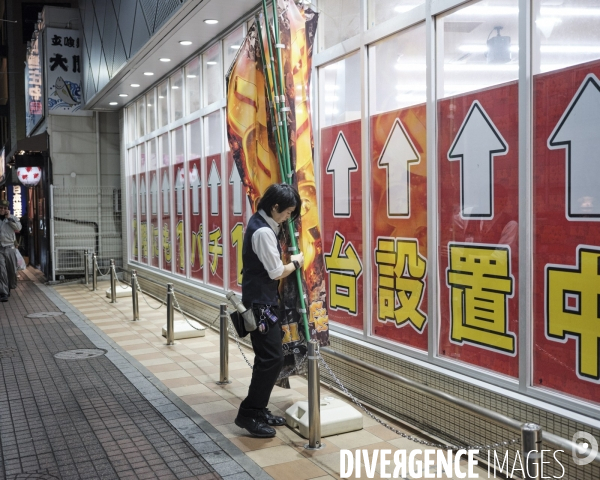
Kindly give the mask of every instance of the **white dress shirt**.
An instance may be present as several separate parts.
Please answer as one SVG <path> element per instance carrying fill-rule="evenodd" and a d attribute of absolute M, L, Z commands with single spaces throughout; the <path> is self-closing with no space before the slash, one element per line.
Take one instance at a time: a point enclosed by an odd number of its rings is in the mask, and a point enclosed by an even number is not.
<path fill-rule="evenodd" d="M 253 250 L 261 262 L 268 273 L 270 278 L 274 279 L 281 276 L 284 270 L 284 266 L 278 248 L 278 242 L 277 237 L 282 227 L 277 223 L 262 210 L 259 210 L 259 214 L 265 219 L 269 227 L 263 227 L 256 230 L 252 237 L 252 246 Z"/>

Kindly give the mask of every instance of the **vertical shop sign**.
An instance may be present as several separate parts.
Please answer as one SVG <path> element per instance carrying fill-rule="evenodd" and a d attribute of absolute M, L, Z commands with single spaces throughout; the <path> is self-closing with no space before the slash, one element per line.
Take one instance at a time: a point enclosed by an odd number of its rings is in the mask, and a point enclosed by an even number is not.
<path fill-rule="evenodd" d="M 439 229 L 439 272 L 441 283 L 439 303 L 440 307 L 439 354 L 513 377 L 518 377 L 517 339 L 518 325 L 518 285 L 518 148 L 518 89 L 516 81 L 498 87 L 441 100 L 438 104 L 438 122 L 440 126 L 438 141 L 439 177 L 438 189 L 440 218 Z"/>
<path fill-rule="evenodd" d="M 206 157 L 206 165 L 208 174 L 207 187 L 208 200 L 207 244 L 207 255 L 205 256 L 208 269 L 208 282 L 214 286 L 224 287 L 223 272 L 223 257 L 224 253 L 222 211 L 221 205 L 222 191 L 222 178 L 220 165 L 221 159 L 221 153 Z"/>
<path fill-rule="evenodd" d="M 43 72 L 41 66 L 40 59 L 43 45 L 41 36 L 37 35 L 31 42 L 31 46 L 28 52 L 26 63 L 25 72 L 26 118 L 26 132 L 29 137 L 44 117 Z"/>
<path fill-rule="evenodd" d="M 328 309 L 330 320 L 346 326 L 362 329 L 363 325 L 363 279 L 362 210 L 361 127 L 360 120 L 321 129 L 321 168 L 322 188 L 323 248 L 326 274 Z"/>
<path fill-rule="evenodd" d="M 597 401 L 600 395 L 600 193 L 599 183 L 600 147 L 598 143 L 598 127 L 600 120 L 600 61 L 595 61 L 534 77 L 534 157 L 533 168 L 534 190 L 534 252 L 533 256 L 534 282 L 533 300 L 534 312 L 533 385 L 551 389 L 586 400 Z"/>
<path fill-rule="evenodd" d="M 371 208 L 373 248 L 372 259 L 372 334 L 422 350 L 427 350 L 427 259 L 427 197 L 426 110 L 424 104 L 380 114 L 371 118 L 372 143 L 371 162 Z"/>
<path fill-rule="evenodd" d="M 47 96 L 47 106 L 49 114 L 66 115 L 90 115 L 90 113 L 82 110 L 81 57 L 80 33 L 76 30 L 66 29 L 46 28 L 46 52 L 45 60 L 47 76 L 46 82 Z"/>

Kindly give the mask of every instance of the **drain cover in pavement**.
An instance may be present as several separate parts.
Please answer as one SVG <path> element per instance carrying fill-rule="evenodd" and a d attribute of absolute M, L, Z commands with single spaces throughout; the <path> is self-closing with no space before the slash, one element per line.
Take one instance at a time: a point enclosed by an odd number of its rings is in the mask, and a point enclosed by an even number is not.
<path fill-rule="evenodd" d="M 60 352 L 55 354 L 54 357 L 58 359 L 69 360 L 79 360 L 83 359 L 85 360 L 104 355 L 108 351 L 101 349 L 77 349 L 75 350 L 71 350 Z"/>
<path fill-rule="evenodd" d="M 39 313 L 34 313 L 26 315 L 27 318 L 43 318 L 60 316 L 64 314 L 64 312 L 37 312 Z"/>
<path fill-rule="evenodd" d="M 13 347 L 7 347 L 5 348 L 0 348 L 0 359 L 5 358 L 12 357 L 16 355 L 18 351 L 17 348 Z"/>

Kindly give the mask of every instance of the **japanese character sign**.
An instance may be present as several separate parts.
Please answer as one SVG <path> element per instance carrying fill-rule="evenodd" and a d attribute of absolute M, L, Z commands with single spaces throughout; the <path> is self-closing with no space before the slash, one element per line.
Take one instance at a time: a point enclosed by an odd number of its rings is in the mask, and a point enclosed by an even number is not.
<path fill-rule="evenodd" d="M 81 53 L 79 37 L 79 32 L 75 30 L 47 28 L 46 37 L 48 41 L 48 50 L 46 56 L 48 78 L 47 83 L 47 105 L 49 114 L 88 115 L 92 113 L 80 110 L 83 104 L 81 81 Z"/>
<path fill-rule="evenodd" d="M 377 248 L 375 252 L 375 259 L 378 270 L 378 321 L 383 322 L 395 322 L 396 327 L 402 327 L 409 323 L 419 332 L 423 330 L 427 317 L 420 309 L 424 291 L 427 262 L 425 257 L 419 254 L 417 240 L 400 238 L 380 237 L 377 242 Z"/>
<path fill-rule="evenodd" d="M 362 272 L 362 266 L 358 255 L 354 247 L 349 241 L 347 244 L 345 238 L 336 230 L 333 242 L 331 252 L 325 255 L 325 263 L 329 278 L 329 306 L 333 309 L 342 309 L 352 314 L 356 315 L 358 311 L 358 300 L 357 285 L 358 279 Z"/>
<path fill-rule="evenodd" d="M 447 283 L 451 290 L 450 298 L 451 310 L 450 314 L 451 328 L 451 342 L 460 344 L 467 342 L 511 355 L 516 353 L 515 334 L 508 331 L 507 299 L 513 295 L 513 280 L 510 269 L 510 248 L 499 245 L 459 244 L 450 243 L 449 248 L 449 267 L 447 271 Z"/>
<path fill-rule="evenodd" d="M 546 310 L 545 314 L 546 328 L 546 335 L 548 339 L 563 343 L 567 341 L 567 337 L 574 337 L 576 341 L 577 377 L 593 381 L 600 380 L 599 362 L 600 328 L 600 248 L 580 246 L 578 250 L 576 266 L 558 265 L 546 265 Z"/>
<path fill-rule="evenodd" d="M 26 125 L 27 135 L 31 135 L 32 133 L 44 116 L 43 99 L 43 82 L 42 71 L 40 63 L 41 36 L 33 40 L 27 58 L 25 70 L 26 119 Z"/>

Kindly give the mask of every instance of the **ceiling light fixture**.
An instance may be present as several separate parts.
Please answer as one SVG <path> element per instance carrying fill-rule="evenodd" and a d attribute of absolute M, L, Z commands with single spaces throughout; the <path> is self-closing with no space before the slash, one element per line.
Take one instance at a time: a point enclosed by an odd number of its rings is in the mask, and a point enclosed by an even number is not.
<path fill-rule="evenodd" d="M 140 85 L 138 84 L 134 83 L 130 85 L 131 87 L 136 88 L 140 87 Z"/>
<path fill-rule="evenodd" d="M 110 102 L 109 105 L 113 106 L 118 105 L 118 102 Z"/>
<path fill-rule="evenodd" d="M 162 62 L 169 62 L 172 60 L 169 58 L 160 58 L 159 60 Z"/>
<path fill-rule="evenodd" d="M 218 20 L 214 19 L 208 19 L 204 20 L 204 23 L 211 25 L 219 23 L 218 22 Z"/>
<path fill-rule="evenodd" d="M 231 45 L 230 48 L 232 49 L 236 49 L 236 50 L 240 48 L 241 46 L 242 45 L 235 44 L 233 45 Z"/>
<path fill-rule="evenodd" d="M 144 72 L 144 75 L 147 76 L 152 76 L 155 74 L 152 72 Z"/>
<path fill-rule="evenodd" d="M 180 43 L 180 44 L 184 46 L 187 46 L 192 45 L 192 42 L 188 40 L 183 40 L 178 42 Z"/>
<path fill-rule="evenodd" d="M 215 61 L 207 61 L 206 64 L 209 65 L 215 65 L 218 63 Z"/>
<path fill-rule="evenodd" d="M 128 94 L 122 93 L 118 95 L 120 96 L 118 97 L 128 97 Z"/>
<path fill-rule="evenodd" d="M 186 75 L 187 78 L 195 78 L 198 76 L 191 74 Z"/>

